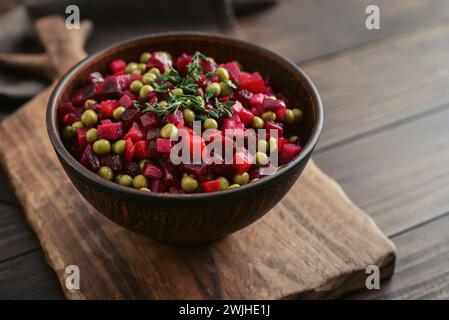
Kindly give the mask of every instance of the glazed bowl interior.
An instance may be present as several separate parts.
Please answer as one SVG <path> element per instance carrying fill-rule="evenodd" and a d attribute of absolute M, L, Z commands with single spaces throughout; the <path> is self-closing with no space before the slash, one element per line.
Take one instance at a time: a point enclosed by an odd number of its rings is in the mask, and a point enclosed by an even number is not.
<path fill-rule="evenodd" d="M 264 78 L 268 78 L 273 89 L 285 96 L 291 107 L 296 106 L 302 109 L 306 117 L 298 133 L 301 141 L 306 142 L 303 146 L 303 150 L 297 158 L 287 165 L 292 166 L 313 149 L 317 142 L 320 134 L 323 122 L 323 112 L 319 95 L 311 80 L 294 64 L 286 59 L 266 49 L 242 40 L 210 34 L 163 34 L 137 38 L 101 52 L 84 60 L 70 71 L 62 78 L 53 94 L 54 102 L 50 108 L 50 115 L 49 131 L 58 137 L 52 142 L 62 148 L 63 144 L 58 133 L 59 129 L 56 114 L 56 107 L 70 99 L 74 91 L 82 85 L 89 73 L 96 71 L 107 72 L 110 61 L 121 58 L 127 61 L 134 61 L 138 60 L 140 53 L 146 51 L 167 51 L 174 57 L 184 53 L 192 53 L 199 51 L 214 58 L 217 62 L 225 62 L 235 60 L 239 61 L 246 71 L 252 72 L 259 71 Z M 91 172 L 77 163 L 79 169 L 90 175 Z M 64 152 L 64 156 L 70 158 L 71 162 L 76 161 L 68 152 Z M 216 194 L 194 194 L 202 196 L 214 195 Z M 116 184 L 105 181 L 116 188 Z M 184 198 L 187 195 L 179 195 Z M 271 178 L 267 176 L 264 180 Z"/>

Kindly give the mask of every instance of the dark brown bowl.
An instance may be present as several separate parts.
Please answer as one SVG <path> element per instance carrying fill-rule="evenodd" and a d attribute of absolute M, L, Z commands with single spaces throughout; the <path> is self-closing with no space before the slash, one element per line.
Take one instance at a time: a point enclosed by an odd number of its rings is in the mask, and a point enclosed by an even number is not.
<path fill-rule="evenodd" d="M 98 211 L 123 227 L 157 240 L 173 243 L 196 243 L 221 238 L 246 226 L 260 218 L 281 200 L 300 175 L 317 143 L 323 124 L 323 110 L 319 94 L 310 79 L 293 63 L 275 53 L 245 41 L 221 36 L 195 33 L 177 33 L 175 34 L 159 34 L 138 38 L 103 51 L 84 60 L 71 69 L 58 83 L 49 100 L 46 117 L 49 137 L 60 161 L 67 174 L 77 189 Z M 57 106 L 68 100 L 76 87 L 80 85 L 89 73 L 97 70 L 104 71 L 112 59 L 136 60 L 142 51 L 165 50 L 175 56 L 184 52 L 192 53 L 198 50 L 220 61 L 238 60 L 249 71 L 258 71 L 264 76 L 268 76 L 275 90 L 280 92 L 295 106 L 301 106 L 305 115 L 300 135 L 302 141 L 307 141 L 301 153 L 275 175 L 265 177 L 259 181 L 228 191 L 183 195 L 148 193 L 119 185 L 101 178 L 81 165 L 68 151 L 61 141 L 58 128 L 56 113 Z"/>

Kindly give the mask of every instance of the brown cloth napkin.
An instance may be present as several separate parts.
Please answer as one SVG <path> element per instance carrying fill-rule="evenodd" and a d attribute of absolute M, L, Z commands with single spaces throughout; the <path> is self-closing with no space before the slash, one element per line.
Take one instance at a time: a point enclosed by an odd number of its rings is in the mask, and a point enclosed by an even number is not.
<path fill-rule="evenodd" d="M 42 51 L 33 30 L 33 21 L 43 16 L 56 14 L 65 15 L 65 10 L 68 5 L 76 4 L 80 9 L 80 19 L 91 19 L 94 23 L 94 31 L 87 43 L 86 51 L 90 54 L 112 45 L 117 42 L 141 35 L 158 32 L 171 31 L 203 31 L 221 33 L 233 33 L 234 27 L 234 12 L 239 15 L 251 13 L 251 8 L 258 10 L 271 5 L 275 0 L 236 0 L 232 2 L 228 0 L 196 0 L 192 1 L 178 0 L 148 1 L 136 0 L 36 0 L 30 5 L 19 7 L 0 17 L 0 53 L 29 53 Z M 27 74 L 22 70 L 10 69 L 0 65 L 0 112 L 11 111 L 46 87 L 48 83 L 37 75 Z"/>

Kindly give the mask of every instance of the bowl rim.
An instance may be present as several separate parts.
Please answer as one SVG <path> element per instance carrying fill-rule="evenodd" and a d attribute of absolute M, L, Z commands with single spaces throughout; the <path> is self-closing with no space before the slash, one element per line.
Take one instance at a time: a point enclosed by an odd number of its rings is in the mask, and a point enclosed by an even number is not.
<path fill-rule="evenodd" d="M 320 95 L 315 85 L 306 73 L 291 60 L 275 52 L 246 40 L 230 36 L 207 32 L 188 32 L 164 32 L 138 36 L 112 45 L 92 55 L 89 55 L 74 66 L 62 76 L 53 89 L 46 108 L 46 123 L 48 135 L 57 155 L 76 172 L 96 184 L 116 192 L 143 199 L 149 198 L 182 201 L 231 197 L 243 191 L 250 191 L 268 184 L 289 173 L 311 154 L 319 139 L 324 124 L 324 111 Z M 316 107 L 316 120 L 313 126 L 312 131 L 308 140 L 298 156 L 287 164 L 279 171 L 272 175 L 267 176 L 254 183 L 247 184 L 234 189 L 207 193 L 182 194 L 145 192 L 132 188 L 126 187 L 99 177 L 79 163 L 69 152 L 63 143 L 59 132 L 55 115 L 57 108 L 56 102 L 66 85 L 76 73 L 80 69 L 91 61 L 110 51 L 149 39 L 164 38 L 167 37 L 191 37 L 211 40 L 215 39 L 246 47 L 263 53 L 290 66 L 295 73 L 305 81 L 306 89 L 310 92 L 313 102 Z"/>

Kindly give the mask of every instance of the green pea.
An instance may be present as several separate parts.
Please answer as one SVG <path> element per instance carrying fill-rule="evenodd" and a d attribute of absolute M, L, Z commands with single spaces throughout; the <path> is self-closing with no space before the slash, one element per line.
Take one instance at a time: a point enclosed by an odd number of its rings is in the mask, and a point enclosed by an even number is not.
<path fill-rule="evenodd" d="M 227 189 L 228 190 L 234 189 L 240 187 L 240 185 L 238 184 L 234 184 L 230 185 Z"/>
<path fill-rule="evenodd" d="M 62 132 L 62 135 L 65 140 L 70 140 L 74 138 L 76 134 L 76 129 L 69 125 L 65 126 Z"/>
<path fill-rule="evenodd" d="M 256 157 L 256 161 L 257 165 L 262 166 L 266 165 L 268 162 L 268 156 L 263 152 L 258 151 L 255 155 Z"/>
<path fill-rule="evenodd" d="M 136 93 L 140 91 L 143 86 L 142 82 L 138 80 L 135 80 L 131 82 L 130 87 L 129 87 L 132 92 Z"/>
<path fill-rule="evenodd" d="M 101 177 L 110 181 L 112 181 L 113 177 L 113 173 L 112 169 L 106 166 L 102 166 L 97 172 L 97 174 Z"/>
<path fill-rule="evenodd" d="M 230 184 L 228 180 L 224 177 L 218 177 L 217 180 L 219 181 L 220 185 L 220 190 L 226 190 L 229 186 Z"/>
<path fill-rule="evenodd" d="M 149 188 L 145 187 L 138 189 L 141 191 L 147 192 L 151 192 L 151 190 Z"/>
<path fill-rule="evenodd" d="M 158 104 L 163 107 L 166 107 L 168 104 L 169 103 L 165 100 L 163 100 L 158 103 Z"/>
<path fill-rule="evenodd" d="M 182 88 L 175 88 L 171 90 L 170 93 L 174 96 L 183 95 L 184 93 Z"/>
<path fill-rule="evenodd" d="M 292 108 L 293 115 L 294 113 L 294 117 L 295 123 L 299 123 L 302 119 L 303 117 L 303 113 L 300 109 L 296 108 L 294 108 L 293 110 Z"/>
<path fill-rule="evenodd" d="M 89 143 L 92 143 L 98 140 L 98 133 L 96 128 L 90 128 L 86 133 L 86 138 Z"/>
<path fill-rule="evenodd" d="M 151 162 L 147 159 L 143 159 L 139 161 L 138 165 L 141 170 L 143 170 L 148 162 L 149 163 Z"/>
<path fill-rule="evenodd" d="M 133 183 L 133 178 L 130 176 L 125 174 L 121 176 L 118 182 L 120 185 L 127 186 L 131 186 Z"/>
<path fill-rule="evenodd" d="M 262 129 L 264 126 L 264 120 L 261 118 L 257 116 L 254 116 L 252 120 L 251 125 L 254 129 Z"/>
<path fill-rule="evenodd" d="M 249 174 L 247 172 L 243 172 L 245 173 L 235 175 L 233 178 L 233 180 L 235 184 L 244 185 L 248 183 L 249 181 Z"/>
<path fill-rule="evenodd" d="M 221 87 L 219 83 L 210 83 L 206 88 L 206 93 L 210 94 L 214 97 L 215 97 L 219 96 L 221 91 Z"/>
<path fill-rule="evenodd" d="M 145 72 L 146 68 L 146 64 L 144 63 L 139 63 L 138 66 L 138 70 L 142 71 L 140 72 Z"/>
<path fill-rule="evenodd" d="M 113 112 L 113 118 L 116 120 L 120 120 L 122 114 L 125 110 L 126 109 L 122 106 L 120 106 L 116 108 Z"/>
<path fill-rule="evenodd" d="M 124 175 L 120 173 L 116 175 L 114 179 L 116 183 L 119 183 L 120 179 L 120 178 Z"/>
<path fill-rule="evenodd" d="M 144 74 L 142 78 L 142 82 L 145 84 L 151 84 L 157 79 L 157 75 L 153 74 L 155 73 L 148 72 Z"/>
<path fill-rule="evenodd" d="M 268 149 L 268 144 L 266 140 L 263 140 L 261 139 L 257 141 L 257 150 L 262 152 L 266 153 Z"/>
<path fill-rule="evenodd" d="M 147 72 L 155 74 L 157 76 L 161 75 L 160 74 L 160 70 L 158 68 L 154 67 L 152 68 Z"/>
<path fill-rule="evenodd" d="M 151 56 L 151 53 L 147 52 L 143 52 L 140 56 L 139 61 L 142 63 L 147 63 Z"/>
<path fill-rule="evenodd" d="M 299 139 L 299 137 L 297 136 L 291 136 L 291 138 L 290 136 L 288 140 L 289 142 L 290 143 L 294 144 L 298 143 Z"/>
<path fill-rule="evenodd" d="M 87 99 L 89 100 L 86 100 L 84 104 L 84 108 L 85 110 L 90 109 L 91 109 L 92 105 L 96 104 L 97 102 L 98 101 L 91 99 Z"/>
<path fill-rule="evenodd" d="M 222 67 L 220 67 L 216 69 L 215 73 L 221 82 L 222 81 L 229 80 L 230 78 L 228 70 Z"/>
<path fill-rule="evenodd" d="M 289 124 L 291 124 L 295 122 L 295 117 L 293 111 L 291 109 L 287 109 L 286 111 L 286 115 L 284 121 L 284 123 Z"/>
<path fill-rule="evenodd" d="M 161 129 L 160 134 L 162 138 L 170 138 L 170 137 L 175 135 L 178 133 L 178 129 L 175 125 L 171 123 L 168 123 Z"/>
<path fill-rule="evenodd" d="M 181 181 L 181 186 L 183 190 L 190 193 L 191 192 L 195 191 L 198 187 L 198 183 L 193 177 L 189 176 L 184 176 Z"/>
<path fill-rule="evenodd" d="M 216 129 L 218 128 L 218 124 L 216 120 L 211 118 L 209 118 L 204 121 L 204 128 L 207 129 Z"/>
<path fill-rule="evenodd" d="M 135 69 L 137 70 L 132 71 L 132 74 L 138 74 L 138 75 L 142 74 L 142 71 L 139 69 Z"/>
<path fill-rule="evenodd" d="M 131 62 L 127 64 L 125 68 L 125 72 L 128 73 L 132 73 L 137 70 L 138 70 L 138 64 L 135 62 Z"/>
<path fill-rule="evenodd" d="M 96 112 L 92 110 L 85 110 L 81 117 L 81 121 L 85 127 L 91 127 L 96 124 L 98 120 L 98 116 Z"/>
<path fill-rule="evenodd" d="M 277 150 L 278 148 L 278 144 L 277 140 L 273 137 L 270 137 L 268 141 L 269 147 L 269 149 L 270 153 L 271 153 Z"/>
<path fill-rule="evenodd" d="M 80 129 L 83 128 L 83 123 L 81 121 L 77 121 L 71 124 L 72 128 L 76 129 Z"/>
<path fill-rule="evenodd" d="M 109 153 L 111 148 L 111 145 L 109 141 L 105 139 L 100 139 L 96 141 L 95 141 L 93 145 L 93 149 L 96 154 L 103 155 Z"/>
<path fill-rule="evenodd" d="M 114 143 L 113 150 L 116 154 L 123 154 L 125 150 L 126 141 L 124 140 L 118 140 Z"/>
<path fill-rule="evenodd" d="M 225 97 L 231 95 L 233 92 L 232 88 L 228 86 L 225 82 L 221 82 L 219 83 L 220 89 L 220 95 L 221 97 Z"/>
<path fill-rule="evenodd" d="M 142 175 L 139 175 L 135 176 L 132 182 L 132 186 L 137 189 L 145 188 L 148 187 L 148 182 L 146 177 Z"/>
<path fill-rule="evenodd" d="M 153 91 L 154 90 L 152 86 L 150 85 L 145 85 L 140 89 L 139 94 L 142 99 L 146 99 L 149 93 Z"/>
<path fill-rule="evenodd" d="M 186 123 L 192 123 L 195 119 L 195 112 L 188 108 L 187 108 L 183 110 L 183 116 Z"/>
<path fill-rule="evenodd" d="M 264 120 L 272 120 L 272 121 L 276 120 L 276 114 L 272 111 L 268 111 L 264 112 L 261 116 L 261 118 Z"/>

